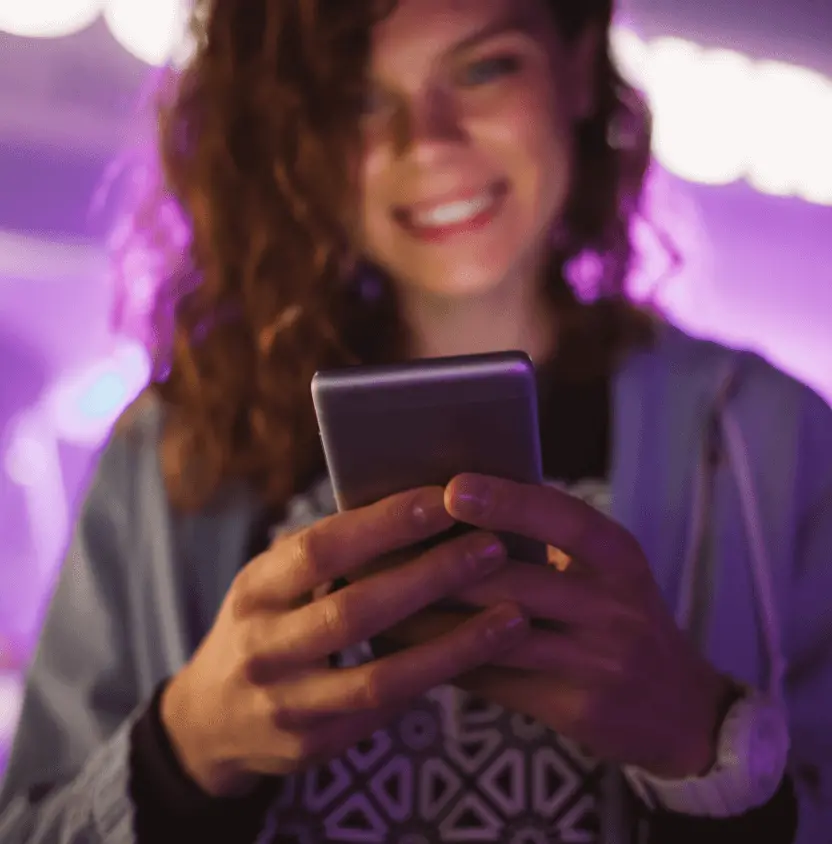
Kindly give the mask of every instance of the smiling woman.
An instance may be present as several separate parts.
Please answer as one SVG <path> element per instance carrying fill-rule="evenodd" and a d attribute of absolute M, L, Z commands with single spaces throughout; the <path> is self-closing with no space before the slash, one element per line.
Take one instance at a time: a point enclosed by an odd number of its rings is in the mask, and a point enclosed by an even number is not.
<path fill-rule="evenodd" d="M 217 10 L 202 32 L 203 48 L 165 100 L 161 143 L 168 185 L 193 226 L 190 254 L 161 285 L 158 316 L 178 305 L 171 377 L 157 389 L 181 409 L 164 434 L 175 466 L 199 454 L 200 485 L 180 484 L 178 468 L 168 474 L 171 495 L 181 506 L 200 507 L 227 475 L 248 475 L 278 508 L 323 468 L 308 387 L 315 370 L 357 361 L 376 362 L 494 348 L 520 348 L 545 358 L 553 307 L 558 309 L 563 351 L 576 373 L 599 372 L 629 347 L 650 337 L 649 320 L 623 298 L 631 258 L 630 217 L 637 211 L 649 153 L 649 121 L 641 100 L 616 72 L 606 37 L 612 7 L 607 0 L 574 4 L 452 4 L 453 15 L 439 5 L 405 3 L 371 30 L 380 6 L 358 1 L 334 8 L 313 25 L 294 6 L 237 20 L 234 3 Z M 588 248 L 603 253 L 606 269 L 600 291 L 606 299 L 597 309 L 581 309 L 563 274 L 568 261 Z M 173 239 L 152 192 L 133 209 L 137 238 L 161 245 Z M 219 311 L 231 316 L 195 346 L 188 338 L 215 321 Z M 607 143 L 611 125 L 629 128 L 626 146 Z M 129 250 L 124 250 L 124 288 L 136 284 Z M 181 297 L 198 273 L 200 289 Z M 359 44 L 374 56 L 365 67 Z M 582 335 L 604 339 L 584 345 Z"/>
<path fill-rule="evenodd" d="M 547 353 L 549 313 L 531 320 L 531 311 L 539 306 L 537 265 L 553 238 L 552 221 L 563 219 L 574 168 L 573 128 L 592 117 L 596 109 L 598 32 L 591 26 L 568 44 L 551 18 L 532 4 L 503 8 L 493 3 L 492 15 L 475 14 L 462 3 L 455 13 L 431 17 L 429 5 L 405 4 L 376 29 L 372 84 L 383 92 L 383 106 L 364 117 L 362 236 L 366 256 L 398 282 L 402 308 L 419 335 L 427 334 L 417 326 L 426 318 L 435 323 L 437 309 L 446 313 L 445 322 L 457 323 L 449 304 L 458 298 L 470 315 L 460 343 L 486 342 L 469 301 L 474 298 L 492 313 L 497 302 L 513 319 L 504 321 L 502 344 L 526 348 L 539 358 Z M 436 353 L 417 335 L 414 350 L 428 357 Z M 517 332 L 536 325 L 534 334 L 524 340 Z M 488 334 L 501 329 L 488 319 Z M 442 337 L 445 352 L 449 337 Z"/>
<path fill-rule="evenodd" d="M 197 51 L 162 103 L 159 188 L 133 207 L 123 239 L 150 243 L 172 271 L 162 280 L 153 324 L 158 379 L 126 417 L 106 450 L 78 524 L 31 673 L 0 811 L 0 839 L 30 844 L 298 841 L 647 841 L 651 844 L 818 841 L 830 827 L 832 645 L 826 635 L 832 537 L 832 414 L 816 395 L 753 356 L 694 340 L 635 307 L 623 294 L 650 147 L 650 115 L 615 68 L 609 46 L 612 0 L 206 0 L 197 4 Z M 544 485 L 470 474 L 336 513 L 309 390 L 316 369 L 512 349 L 532 355 L 537 372 Z M 567 281 L 566 266 L 586 252 L 595 253 L 600 276 L 597 301 L 582 302 Z M 552 567 L 512 558 L 497 537 L 506 533 L 555 548 Z M 374 657 L 370 645 L 393 631 L 404 645 Z M 122 281 L 128 286 L 136 265 L 124 260 Z"/>

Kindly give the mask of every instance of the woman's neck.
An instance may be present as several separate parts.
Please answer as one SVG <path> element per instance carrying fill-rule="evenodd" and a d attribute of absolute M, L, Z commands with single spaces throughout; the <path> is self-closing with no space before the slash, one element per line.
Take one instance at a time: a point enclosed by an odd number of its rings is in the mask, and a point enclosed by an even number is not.
<path fill-rule="evenodd" d="M 529 295 L 529 288 L 517 285 L 508 290 L 502 288 L 475 300 L 468 299 L 456 300 L 413 294 L 401 297 L 405 318 L 412 331 L 414 357 L 430 358 L 514 350 L 525 351 L 536 363 L 552 356 L 556 344 L 557 318 L 551 306 L 544 304 L 539 296 Z"/>

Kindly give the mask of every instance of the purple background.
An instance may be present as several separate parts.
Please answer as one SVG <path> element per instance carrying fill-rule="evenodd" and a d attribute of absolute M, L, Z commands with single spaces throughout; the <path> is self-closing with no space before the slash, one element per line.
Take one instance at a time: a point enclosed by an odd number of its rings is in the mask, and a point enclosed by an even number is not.
<path fill-rule="evenodd" d="M 149 69 L 122 49 L 101 22 L 70 38 L 41 41 L 0 36 L 0 539 L 0 765 L 16 707 L 19 671 L 27 658 L 81 490 L 97 448 L 118 409 L 142 386 L 143 366 L 126 348 L 117 364 L 107 363 L 120 346 L 108 323 L 111 295 L 103 246 L 109 219 L 90 213 L 92 199 L 108 164 L 151 125 L 134 111 L 140 90 L 148 79 Z M 690 331 L 759 350 L 832 400 L 832 208 L 762 195 L 742 183 L 718 188 L 691 185 L 660 175 L 653 215 L 672 235 L 685 255 L 685 269 L 662 289 L 662 300 L 675 320 Z M 705 44 L 731 46 L 752 56 L 777 58 L 817 69 L 832 79 L 832 5 L 825 0 L 703 2 L 679 5 L 668 0 L 635 0 L 627 4 L 628 19 L 645 35 L 677 34 Z"/>

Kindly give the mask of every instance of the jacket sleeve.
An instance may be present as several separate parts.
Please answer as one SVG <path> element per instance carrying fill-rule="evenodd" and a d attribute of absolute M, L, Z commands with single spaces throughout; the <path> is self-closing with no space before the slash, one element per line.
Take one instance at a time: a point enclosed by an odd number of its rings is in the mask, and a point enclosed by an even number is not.
<path fill-rule="evenodd" d="M 786 681 L 786 693 L 791 722 L 792 750 L 791 771 L 799 802 L 798 844 L 824 844 L 832 841 L 832 410 L 816 395 L 806 389 L 799 440 L 799 455 L 796 472 L 795 565 L 792 588 L 784 614 L 786 653 L 789 665 Z"/>
<path fill-rule="evenodd" d="M 144 708 L 138 699 L 136 678 L 131 657 L 124 572 L 129 560 L 126 547 L 131 446 L 125 437 L 117 437 L 108 445 L 101 458 L 70 543 L 25 686 L 22 710 L 0 798 L 0 842 L 13 844 L 134 844 L 131 802 L 129 798 L 129 736 L 132 724 Z"/>

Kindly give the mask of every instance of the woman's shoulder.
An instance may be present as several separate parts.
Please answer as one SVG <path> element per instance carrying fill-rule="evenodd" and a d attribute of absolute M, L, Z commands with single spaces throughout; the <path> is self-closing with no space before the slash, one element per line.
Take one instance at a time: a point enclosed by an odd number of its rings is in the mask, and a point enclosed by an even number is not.
<path fill-rule="evenodd" d="M 801 379 L 787 372 L 759 351 L 742 346 L 730 346 L 716 340 L 694 336 L 669 323 L 659 329 L 652 351 L 655 360 L 668 369 L 687 378 L 703 377 L 718 384 L 723 379 L 732 377 L 737 387 L 757 395 L 761 400 L 785 402 L 813 414 L 825 415 L 832 412 L 824 399 Z"/>
<path fill-rule="evenodd" d="M 671 394 L 664 394 L 668 404 L 688 408 L 694 413 L 700 404 L 716 409 L 727 402 L 750 443 L 756 443 L 760 456 L 788 448 L 795 459 L 795 470 L 806 484 L 832 486 L 832 407 L 820 393 L 792 374 L 788 373 L 758 352 L 744 348 L 733 348 L 712 340 L 697 338 L 671 326 L 663 330 L 648 368 L 652 373 L 663 372 Z"/>
<path fill-rule="evenodd" d="M 152 390 L 146 390 L 121 415 L 95 460 L 87 488 L 86 509 L 104 510 L 122 513 L 122 520 L 130 522 L 143 498 L 150 494 L 164 499 L 163 488 L 160 483 L 159 460 L 163 406 Z"/>
<path fill-rule="evenodd" d="M 115 424 L 112 435 L 114 441 L 120 440 L 137 446 L 143 443 L 145 446 L 158 445 L 164 413 L 163 405 L 158 395 L 152 387 L 146 387 L 123 412 Z"/>

